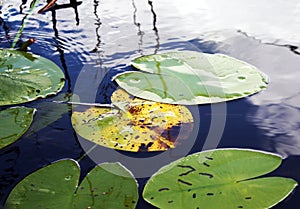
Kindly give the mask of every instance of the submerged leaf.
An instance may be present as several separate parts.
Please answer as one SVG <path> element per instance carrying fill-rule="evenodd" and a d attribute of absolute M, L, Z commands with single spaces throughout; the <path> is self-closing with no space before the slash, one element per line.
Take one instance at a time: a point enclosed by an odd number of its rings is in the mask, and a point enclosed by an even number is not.
<path fill-rule="evenodd" d="M 14 50 L 0 49 L 0 81 L 1 85 L 0 94 L 0 105 L 7 105 L 23 103 L 27 102 L 32 101 L 38 98 L 45 98 L 46 96 L 55 94 L 61 90 L 64 84 L 64 75 L 60 68 L 55 64 L 51 61 L 47 59 L 34 54 Z"/>
<path fill-rule="evenodd" d="M 42 102 L 35 105 L 37 112 L 35 117 L 36 119 L 32 124 L 32 125 L 26 134 L 26 136 L 29 136 L 50 125 L 61 118 L 62 118 L 62 116 L 68 112 L 70 107 L 68 107 L 68 104 L 62 103 L 58 103 L 53 101 L 50 101 L 46 102 Z M 56 96 L 51 99 L 56 100 L 62 101 L 67 100 L 68 95 L 66 94 L 60 94 Z"/>
<path fill-rule="evenodd" d="M 30 209 L 34 208 L 69 209 L 98 208 L 110 208 L 123 209 L 125 208 L 134 209 L 138 198 L 137 184 L 131 173 L 118 163 L 107 163 L 96 166 L 83 180 L 81 184 L 78 186 L 80 171 L 78 163 L 73 160 L 68 159 L 58 161 L 35 172 L 29 175 L 16 185 L 10 194 L 4 206 L 9 209 Z"/>
<path fill-rule="evenodd" d="M 0 149 L 14 142 L 18 139 L 27 131 L 31 124 L 33 120 L 33 116 L 35 111 L 36 110 L 32 108 L 20 107 L 16 107 L 0 111 Z"/>
<path fill-rule="evenodd" d="M 282 158 L 276 155 L 252 150 L 234 149 L 222 149 L 197 153 L 180 159 L 162 168 L 152 176 L 146 185 L 143 194 L 145 200 L 158 207 L 164 209 L 183 209 L 193 209 L 200 208 L 198 209 L 234 208 L 261 209 L 268 208 L 278 203 L 291 193 L 297 184 L 293 179 L 278 177 L 255 178 L 273 171 L 281 164 Z"/>
<path fill-rule="evenodd" d="M 228 56 L 220 54 L 210 54 L 188 51 L 182 52 L 172 52 L 161 54 L 157 54 L 139 57 L 132 61 L 132 65 L 140 71 L 136 72 L 127 72 L 117 75 L 116 80 L 120 87 L 121 87 L 131 94 L 138 97 L 154 101 L 175 104 L 183 104 L 188 105 L 213 103 L 226 101 L 245 97 L 260 91 L 267 87 L 267 77 L 253 66 L 249 64 Z"/>
<path fill-rule="evenodd" d="M 184 106 L 165 104 L 134 98 L 133 98 L 124 91 L 120 89 L 114 92 L 111 99 L 113 104 L 119 108 L 101 108 L 93 107 L 88 109 L 84 112 L 73 112 L 72 117 L 72 123 L 76 132 L 83 137 L 100 145 L 111 148 L 135 152 L 140 151 L 161 151 L 173 148 L 178 144 L 179 139 L 176 140 L 176 136 L 172 135 L 176 130 L 172 130 L 180 128 L 182 131 L 186 131 L 188 136 L 188 130 L 192 129 L 193 118 L 189 110 Z"/>

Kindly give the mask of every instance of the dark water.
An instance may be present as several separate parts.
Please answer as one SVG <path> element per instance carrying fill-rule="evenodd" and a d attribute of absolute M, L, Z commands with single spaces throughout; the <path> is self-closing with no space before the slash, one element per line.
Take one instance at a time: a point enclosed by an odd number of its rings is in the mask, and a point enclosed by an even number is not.
<path fill-rule="evenodd" d="M 72 93 L 78 94 L 83 102 L 109 102 L 109 96 L 116 87 L 114 83 L 110 82 L 110 78 L 118 72 L 122 71 L 132 58 L 140 55 L 156 53 L 172 50 L 194 50 L 211 53 L 223 53 L 245 61 L 259 68 L 270 77 L 270 84 L 266 90 L 250 97 L 222 104 L 194 107 L 193 112 L 200 115 L 200 124 L 188 153 L 194 153 L 204 149 L 229 147 L 250 148 L 278 153 L 286 158 L 280 167 L 269 175 L 288 177 L 300 181 L 300 108 L 300 92 L 299 88 L 300 68 L 300 57 L 297 48 L 300 42 L 300 2 L 278 0 L 272 1 L 272 5 L 266 1 L 228 1 L 222 3 L 216 0 L 202 0 L 198 1 L 188 0 L 171 1 L 123 0 L 85 1 L 78 5 L 78 1 L 58 0 L 56 9 L 43 14 L 36 14 L 45 2 L 43 0 L 27 20 L 20 41 L 25 41 L 32 36 L 37 41 L 31 45 L 29 51 L 50 59 L 62 68 L 67 78 L 67 82 L 62 92 L 57 96 L 25 104 L 38 110 L 32 127 L 20 140 L 0 151 L 0 196 L 2 205 L 11 190 L 20 180 L 33 171 L 54 161 L 64 158 L 78 159 L 93 145 L 77 136 L 71 125 L 70 118 L 73 106 L 62 104 L 57 104 L 50 101 L 70 101 Z M 30 1 L 4 1 L 1 10 L 0 47 L 9 47 L 29 10 Z M 131 165 L 128 159 L 152 157 L 156 155 L 134 155 L 126 153 L 116 155 L 110 150 L 98 147 L 80 161 L 83 176 L 99 161 L 120 161 L 134 173 L 141 177 L 146 175 L 140 175 L 149 165 L 141 163 L 138 168 Z M 298 208 L 300 201 L 300 193 L 298 189 L 275 208 L 291 209 Z M 140 198 L 138 208 L 154 208 Z M 147 178 L 138 178 L 141 193 Z"/>

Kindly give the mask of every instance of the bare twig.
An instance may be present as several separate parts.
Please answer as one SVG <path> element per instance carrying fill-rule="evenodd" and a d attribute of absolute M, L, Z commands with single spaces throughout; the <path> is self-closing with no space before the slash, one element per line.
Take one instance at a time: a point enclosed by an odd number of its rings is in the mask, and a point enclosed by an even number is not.
<path fill-rule="evenodd" d="M 53 101 L 54 103 L 63 104 L 77 105 L 88 106 L 103 107 L 107 107 L 109 108 L 116 107 L 112 104 L 108 104 L 92 103 L 87 103 L 77 102 L 73 102 L 57 101 Z"/>

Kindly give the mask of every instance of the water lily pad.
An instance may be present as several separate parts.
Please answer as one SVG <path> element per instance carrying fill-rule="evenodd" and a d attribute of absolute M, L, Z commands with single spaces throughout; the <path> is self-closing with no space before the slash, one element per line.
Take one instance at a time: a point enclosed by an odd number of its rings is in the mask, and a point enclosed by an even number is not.
<path fill-rule="evenodd" d="M 64 75 L 60 68 L 50 60 L 34 54 L 14 50 L 0 49 L 0 81 L 1 85 L 0 94 L 0 105 L 5 105 L 18 104 L 27 102 L 32 101 L 38 98 L 44 98 L 50 95 L 54 95 L 62 89 L 65 80 Z"/>
<path fill-rule="evenodd" d="M 240 98 L 245 97 L 258 92 L 266 88 L 267 84 L 267 77 L 255 67 L 247 63 L 225 55 L 219 54 L 209 54 L 190 51 L 174 52 L 144 56 L 137 58 L 132 61 L 132 65 L 140 71 L 130 72 L 126 72 L 118 75 L 115 79 L 120 86 L 132 95 L 145 99 L 161 102 L 175 104 L 183 104 L 188 105 L 213 103 L 227 101 Z"/>
<path fill-rule="evenodd" d="M 193 127 L 193 116 L 185 106 L 165 104 L 154 102 L 132 97 L 122 90 L 120 89 L 113 93 L 111 100 L 115 107 L 116 108 L 106 108 L 92 107 L 83 112 L 73 112 L 72 117 L 72 124 L 76 132 L 82 137 L 100 145 L 111 148 L 135 152 L 140 151 L 161 151 L 173 148 L 183 140 L 187 138 L 176 138 L 175 129 L 178 133 L 178 130 L 186 132 L 186 137 L 188 137 L 189 132 Z"/>
<path fill-rule="evenodd" d="M 297 185 L 297 182 L 292 179 L 279 177 L 271 177 L 257 178 L 274 170 L 281 164 L 282 158 L 276 155 L 252 150 L 234 149 L 222 149 L 197 153 L 180 159 L 162 168 L 152 176 L 146 185 L 143 194 L 144 199 L 159 208 L 166 209 L 198 209 L 237 208 L 258 209 L 269 208 L 287 197 Z"/>
<path fill-rule="evenodd" d="M 136 206 L 138 198 L 137 183 L 134 178 L 132 174 L 119 163 L 105 163 L 98 166 L 91 171 L 85 178 L 78 188 L 75 196 L 74 203 L 73 202 L 74 207 L 79 209 L 91 207 L 92 208 L 99 208 L 130 209 L 134 209 Z"/>
<path fill-rule="evenodd" d="M 0 111 L 0 149 L 14 142 L 18 139 L 27 131 L 31 124 L 33 120 L 33 116 L 35 111 L 36 110 L 32 108 L 20 107 L 16 107 Z"/>
<path fill-rule="evenodd" d="M 76 161 L 68 159 L 64 159 L 47 166 L 29 175 L 16 185 L 9 195 L 4 207 L 11 209 L 30 209 L 34 208 L 69 209 L 98 208 L 114 208 L 119 209 L 130 208 L 134 209 L 138 198 L 137 184 L 131 173 L 118 163 L 109 163 L 98 165 L 83 179 L 82 183 L 78 186 L 80 171 L 79 165 Z"/>

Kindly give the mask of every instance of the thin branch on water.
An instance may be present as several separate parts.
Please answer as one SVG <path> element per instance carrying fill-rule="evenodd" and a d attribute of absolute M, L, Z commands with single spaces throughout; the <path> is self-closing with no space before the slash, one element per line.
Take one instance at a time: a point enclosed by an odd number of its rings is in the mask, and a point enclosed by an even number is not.
<path fill-rule="evenodd" d="M 54 6 L 57 0 L 51 0 L 50 2 L 37 12 L 40 14 L 43 13 L 46 11 L 47 11 Z"/>
<path fill-rule="evenodd" d="M 96 144 L 92 147 L 81 156 L 77 161 L 78 162 L 79 162 L 85 157 L 89 155 L 98 145 Z"/>
<path fill-rule="evenodd" d="M 33 38 L 28 39 L 25 43 L 21 44 L 21 46 L 17 49 L 20 51 L 26 51 L 29 46 L 35 42 L 35 39 Z"/>
<path fill-rule="evenodd" d="M 57 101 L 52 101 L 52 102 L 60 104 L 67 104 L 74 105 L 89 106 L 101 107 L 112 108 L 116 106 L 112 104 L 108 104 L 92 103 L 77 102 L 73 102 Z"/>

